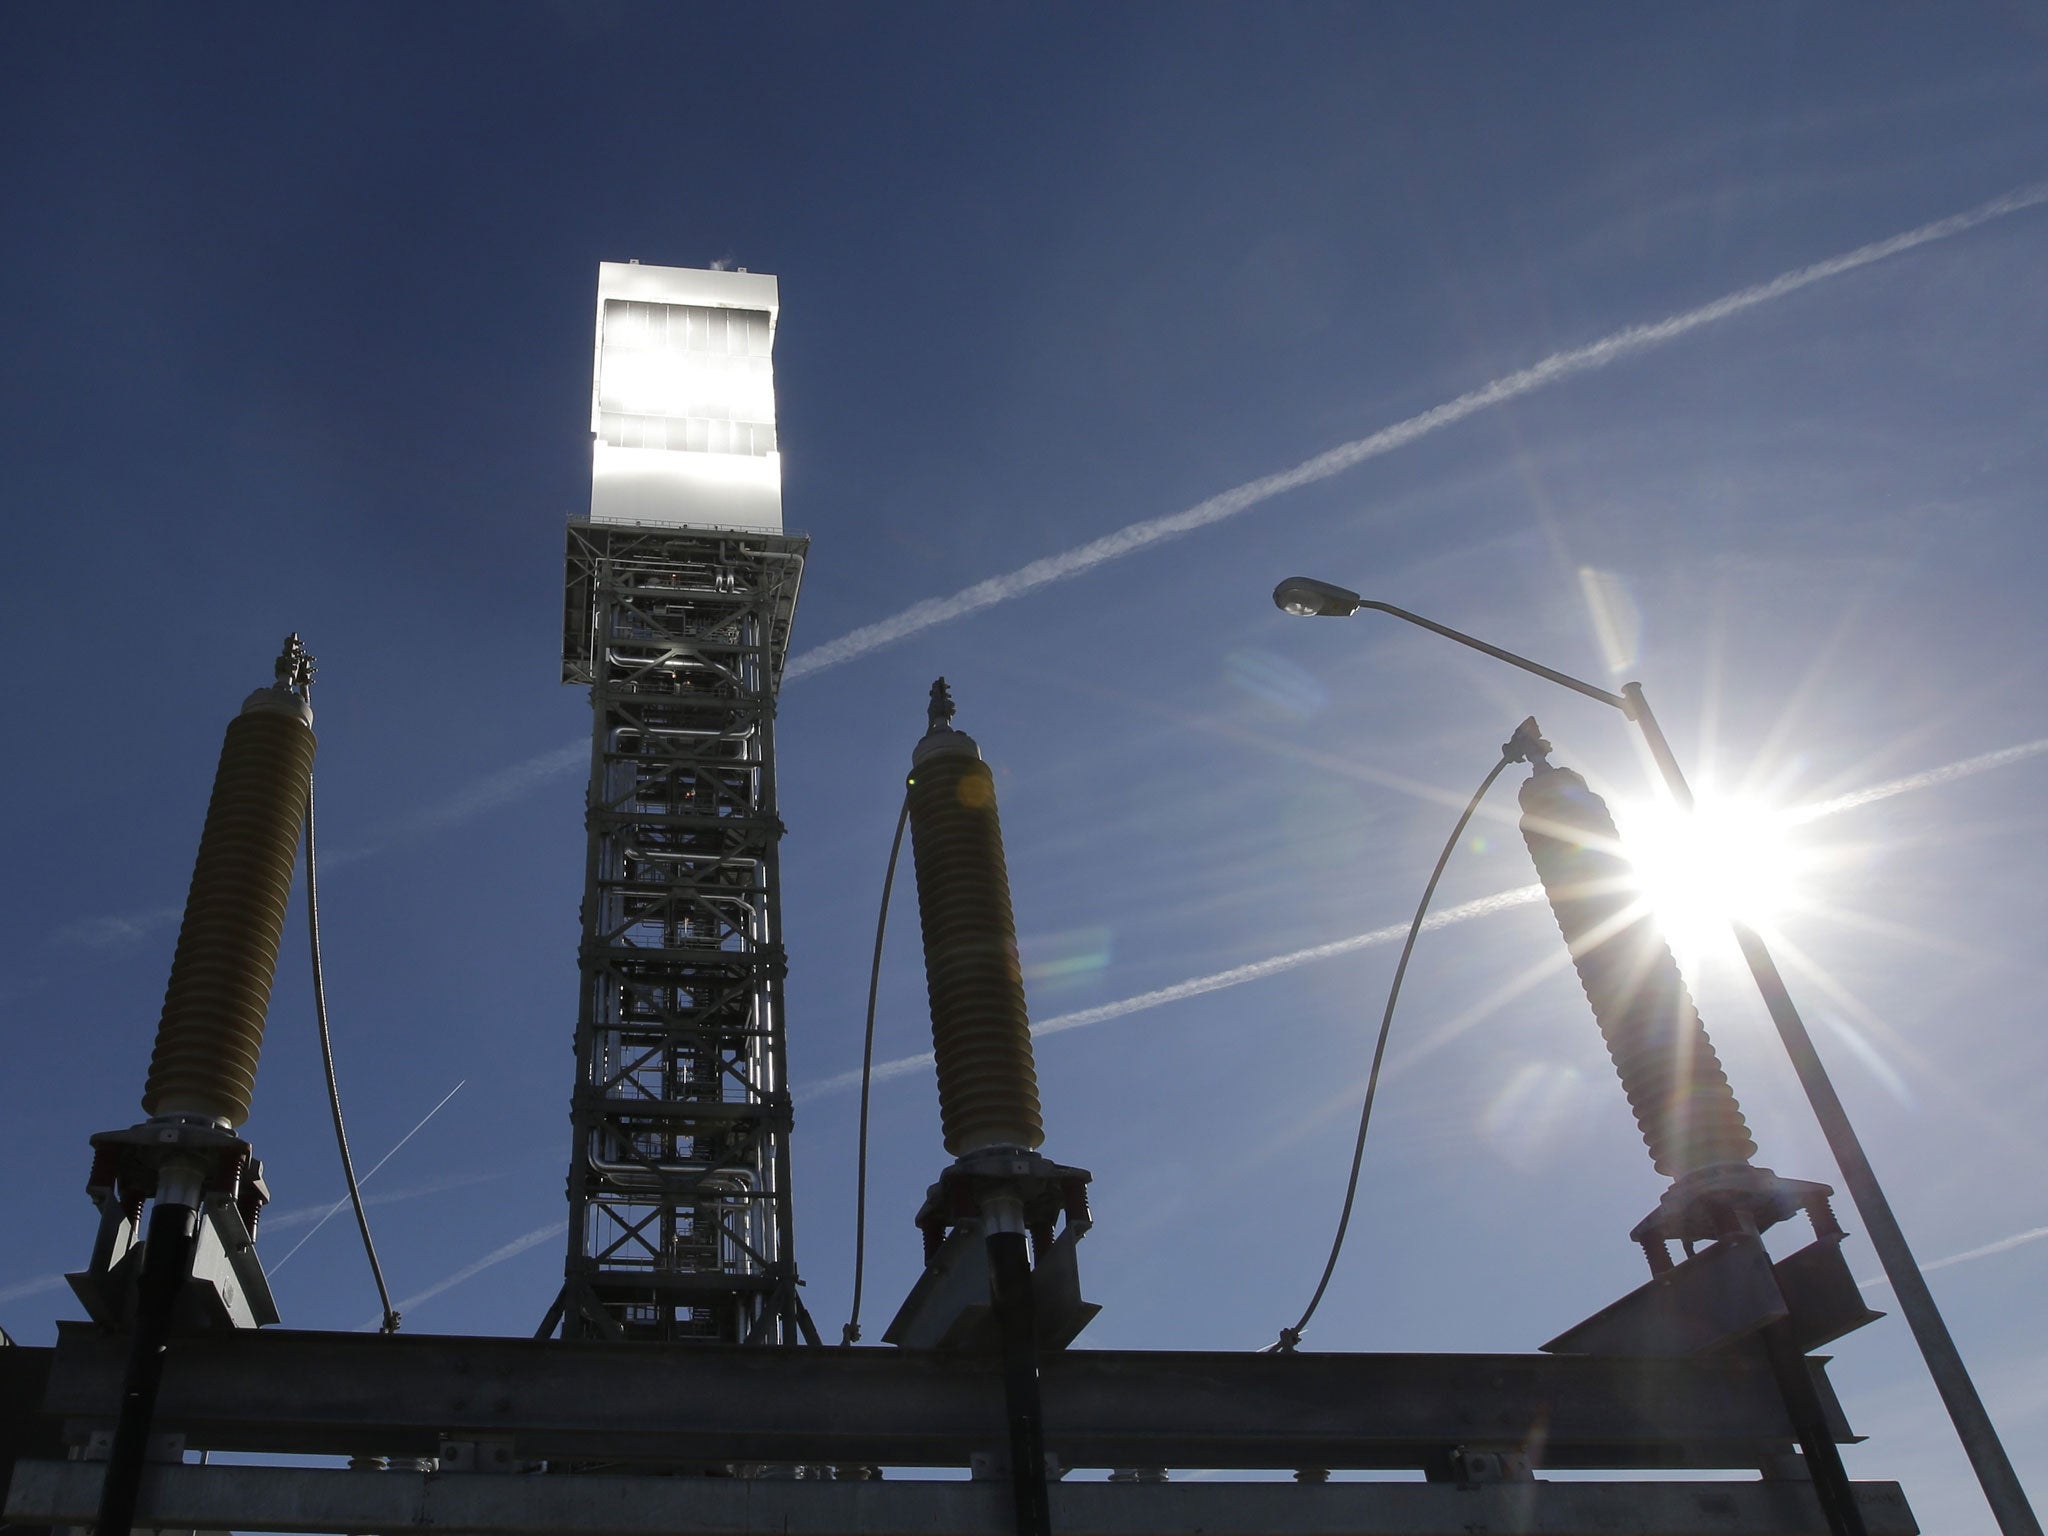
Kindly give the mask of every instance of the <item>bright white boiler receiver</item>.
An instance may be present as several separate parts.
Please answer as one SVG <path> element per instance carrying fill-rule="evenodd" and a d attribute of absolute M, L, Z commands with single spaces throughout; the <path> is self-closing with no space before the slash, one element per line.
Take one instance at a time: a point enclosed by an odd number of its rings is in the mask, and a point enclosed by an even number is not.
<path fill-rule="evenodd" d="M 591 519 L 596 523 L 681 526 L 782 532 L 781 468 L 776 426 L 772 350 L 779 306 L 777 280 L 772 274 L 604 263 L 600 264 L 591 425 L 593 444 Z"/>

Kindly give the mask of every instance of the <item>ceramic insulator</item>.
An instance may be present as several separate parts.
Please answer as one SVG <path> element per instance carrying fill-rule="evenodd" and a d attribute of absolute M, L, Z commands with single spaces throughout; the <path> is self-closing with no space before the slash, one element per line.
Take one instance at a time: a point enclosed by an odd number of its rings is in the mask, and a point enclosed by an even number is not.
<path fill-rule="evenodd" d="M 971 737 L 942 726 L 920 742 L 909 783 L 911 825 L 945 1147 L 956 1156 L 996 1145 L 1037 1149 L 1044 1137 L 993 778 Z"/>
<path fill-rule="evenodd" d="M 253 694 L 226 732 L 174 957 L 142 1105 L 150 1116 L 198 1116 L 239 1128 L 248 1113 L 316 751 L 309 707 L 285 689 L 265 689 Z"/>
<path fill-rule="evenodd" d="M 1607 805 L 1570 769 L 1544 767 L 1530 777 L 1520 791 L 1521 829 L 1656 1168 L 1674 1179 L 1711 1166 L 1747 1162 L 1756 1152 L 1742 1113 L 1663 935 L 1642 903 L 1631 867 L 1618 851 L 1618 834 Z"/>

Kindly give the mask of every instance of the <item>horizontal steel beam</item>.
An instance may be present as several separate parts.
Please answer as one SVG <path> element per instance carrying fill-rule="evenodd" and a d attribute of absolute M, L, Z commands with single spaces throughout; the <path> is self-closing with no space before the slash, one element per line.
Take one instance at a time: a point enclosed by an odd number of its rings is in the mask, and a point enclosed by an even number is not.
<path fill-rule="evenodd" d="M 157 1419 L 195 1449 L 432 1457 L 443 1438 L 506 1437 L 517 1457 L 663 1463 L 773 1462 L 959 1467 L 1007 1442 L 1003 1392 L 994 1365 L 980 1357 L 871 1348 L 738 1347 L 263 1330 L 184 1336 L 170 1346 Z M 1527 1450 L 1546 1468 L 1755 1468 L 1790 1450 L 1794 1438 L 1775 1384 L 1761 1357 L 1661 1360 L 1530 1355 L 1298 1354 L 1067 1351 L 1047 1356 L 1042 1369 L 1047 1448 L 1071 1467 L 1430 1469 L 1456 1447 Z M 61 1325 L 44 1411 L 76 1425 L 113 1419 L 127 1343 L 85 1324 Z M 1815 1373 L 1840 1440 L 1851 1437 L 1816 1361 Z"/>
<path fill-rule="evenodd" d="M 811 1481 L 591 1475 L 432 1474 L 291 1468 L 172 1465 L 146 1473 L 137 1521 L 159 1528 L 292 1532 L 431 1531 L 490 1536 L 1010 1536 L 1015 1518 L 1007 1485 L 993 1482 Z M 1827 1529 L 1810 1485 L 1791 1480 L 1734 1483 L 1510 1483 L 1469 1486 L 1378 1482 L 1326 1483 L 1056 1484 L 1048 1488 L 1052 1529 L 1064 1536 L 1451 1536 L 1490 1531 L 1547 1536 L 1627 1531 L 1633 1536 L 1819 1536 Z M 20 1465 L 4 1511 L 11 1522 L 45 1526 L 89 1524 L 96 1514 L 101 1464 L 31 1461 Z M 1855 1490 L 1870 1536 L 1911 1536 L 1917 1529 L 1898 1485 L 1878 1482 Z"/>

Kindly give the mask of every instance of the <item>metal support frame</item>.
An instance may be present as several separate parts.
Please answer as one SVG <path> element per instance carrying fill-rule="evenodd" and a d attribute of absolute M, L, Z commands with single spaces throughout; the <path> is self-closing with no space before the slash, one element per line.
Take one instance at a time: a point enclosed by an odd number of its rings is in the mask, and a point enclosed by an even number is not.
<path fill-rule="evenodd" d="M 1006 1445 L 1009 1433 L 1001 1374 L 984 1355 L 882 1348 L 723 1347 L 446 1336 L 269 1331 L 179 1335 L 169 1343 L 157 1421 L 196 1450 L 396 1457 L 436 1456 L 446 1441 L 502 1440 L 521 1461 L 604 1461 L 652 1468 L 759 1464 L 962 1468 Z M 1063 1467 L 1410 1470 L 1448 1476 L 1454 1452 L 1529 1455 L 1539 1470 L 1761 1468 L 1778 1464 L 1796 1435 L 1768 1363 L 1756 1349 L 1677 1359 L 1529 1354 L 1296 1354 L 1064 1350 L 1040 1360 L 1045 1448 Z M 61 1324 L 41 1407 L 80 1439 L 118 1407 L 126 1343 L 88 1324 Z M 1836 1440 L 1853 1439 L 1817 1358 L 1808 1364 Z"/>
<path fill-rule="evenodd" d="M 801 537 L 704 529 L 613 526 L 577 521 L 568 526 L 563 679 L 591 686 L 593 729 L 569 1177 L 569 1230 L 564 1289 L 555 1311 L 565 1337 L 772 1344 L 811 1334 L 795 1290 L 788 1138 L 791 1122 L 781 1007 L 785 964 L 780 924 L 773 725 L 776 695 L 809 541 Z"/>
<path fill-rule="evenodd" d="M 1762 935 L 1738 920 L 1731 925 L 1744 959 L 1831 1151 L 1962 1445 L 2003 1536 L 2042 1536 L 2042 1527 L 1844 1108 Z M 1630 682 L 1617 694 L 1397 606 L 1310 577 L 1283 579 L 1272 594 L 1276 605 L 1296 615 L 1346 617 L 1364 609 L 1388 614 L 1616 709 L 1636 725 L 1665 786 L 1680 810 L 1693 809 L 1692 791 L 1639 683 Z"/>
<path fill-rule="evenodd" d="M 338 1532 L 428 1530 L 511 1536 L 652 1536 L 658 1532 L 761 1536 L 1007 1536 L 1014 1490 L 1003 1481 L 876 1480 L 874 1468 L 960 1468 L 999 1461 L 1010 1430 L 1002 1380 L 985 1357 L 950 1351 L 718 1346 L 272 1331 L 180 1335 L 167 1349 L 157 1420 L 194 1451 L 354 1457 L 351 1468 L 155 1465 L 144 1474 L 138 1514 L 155 1527 Z M 1796 1433 L 1762 1352 L 1742 1350 L 1682 1359 L 1583 1356 L 1063 1351 L 1040 1362 L 1046 1459 L 1058 1467 L 1305 1471 L 1304 1481 L 1054 1481 L 1041 1489 L 1058 1536 L 1461 1536 L 1478 1529 L 1565 1536 L 1620 1530 L 1650 1536 L 1814 1536 L 1826 1527 L 1812 1484 L 1784 1473 Z M 16 1427 L 59 1426 L 79 1446 L 119 1408 L 124 1342 L 88 1324 L 63 1324 L 54 1350 L 16 1350 L 15 1386 L 40 1393 L 40 1412 Z M 96 1504 L 102 1467 L 52 1459 L 51 1436 L 24 1434 L 4 1517 L 19 1525 L 77 1525 Z M 1872 1536 L 1909 1536 L 1917 1527 L 1896 1485 L 1866 1482 L 1852 1492 Z M 1604 1469 L 1676 1472 L 1655 1482 L 1556 1482 L 1552 1472 Z M 1810 1378 L 1836 1440 L 1852 1439 L 1817 1359 Z M 1423 1472 L 1426 1481 L 1322 1481 L 1329 1472 Z M 1714 1467 L 1764 1473 L 1757 1481 L 1698 1483 L 1684 1474 Z"/>
<path fill-rule="evenodd" d="M 588 1474 L 571 1478 L 237 1466 L 159 1466 L 146 1474 L 143 1508 L 162 1528 L 343 1532 L 463 1532 L 478 1536 L 934 1536 L 1005 1536 L 1009 1519 L 1004 1488 L 991 1482 L 706 1479 Z M 1811 1493 L 1794 1481 L 1738 1483 L 1500 1483 L 1454 1486 L 1388 1482 L 1276 1483 L 1071 1483 L 1047 1488 L 1052 1527 L 1062 1536 L 1461 1536 L 1486 1531 L 1542 1536 L 1627 1531 L 1633 1536 L 1803 1536 L 1814 1529 Z M 100 1468 L 83 1463 L 26 1462 L 6 1510 L 9 1519 L 52 1525 L 78 1521 L 89 1511 Z M 1896 1483 L 1858 1484 L 1856 1497 L 1871 1536 L 1912 1536 L 1918 1529 Z"/>

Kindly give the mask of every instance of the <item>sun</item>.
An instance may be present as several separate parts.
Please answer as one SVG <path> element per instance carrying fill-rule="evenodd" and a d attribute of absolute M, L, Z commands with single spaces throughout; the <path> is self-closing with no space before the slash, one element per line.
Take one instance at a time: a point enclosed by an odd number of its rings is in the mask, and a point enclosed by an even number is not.
<path fill-rule="evenodd" d="M 1616 806 L 1622 852 L 1634 869 L 1639 890 L 1681 961 L 1726 948 L 1734 921 L 1769 933 L 1805 901 L 1802 880 L 1811 861 L 1799 845 L 1792 816 L 1775 807 L 1743 797 L 1703 796 L 1690 813 L 1661 800 Z"/>

